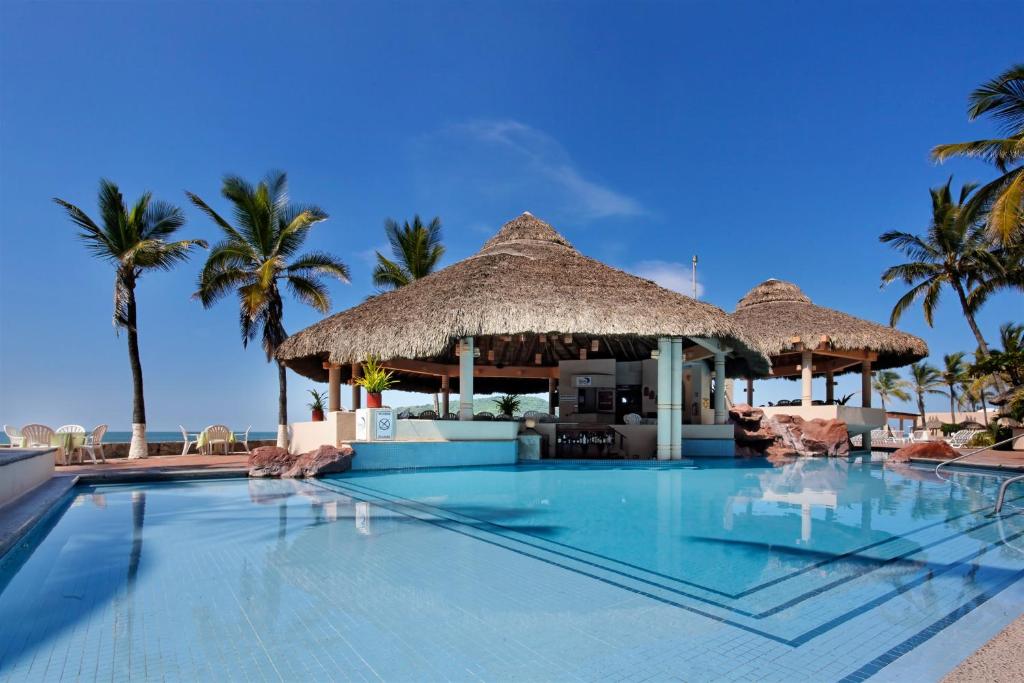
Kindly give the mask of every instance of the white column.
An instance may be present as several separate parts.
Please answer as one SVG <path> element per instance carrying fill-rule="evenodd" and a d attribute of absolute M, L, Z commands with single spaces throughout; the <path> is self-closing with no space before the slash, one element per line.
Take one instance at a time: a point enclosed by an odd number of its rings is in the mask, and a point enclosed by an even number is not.
<path fill-rule="evenodd" d="M 726 424 L 728 417 L 725 398 L 726 390 L 725 355 L 722 351 L 714 353 L 715 381 L 714 410 L 714 420 L 715 424 Z"/>
<path fill-rule="evenodd" d="M 473 420 L 473 375 L 474 353 L 474 341 L 472 337 L 466 337 L 461 342 L 459 365 L 460 369 L 459 400 L 459 420 Z"/>
<path fill-rule="evenodd" d="M 801 385 L 802 390 L 801 397 L 801 406 L 808 407 L 812 405 L 812 396 L 813 356 L 810 350 L 805 349 L 802 353 L 801 362 Z"/>
<path fill-rule="evenodd" d="M 657 395 L 656 399 L 657 411 L 657 448 L 656 452 L 658 460 L 665 460 L 671 458 L 671 407 L 672 385 L 671 379 L 672 373 L 672 343 L 670 338 L 664 337 L 658 339 L 657 384 Z"/>
<path fill-rule="evenodd" d="M 328 369 L 328 412 L 336 412 L 341 410 L 341 402 L 340 398 L 341 384 L 341 367 L 337 364 L 331 364 Z"/>
<path fill-rule="evenodd" d="M 872 395 L 872 366 L 870 360 L 866 360 L 862 362 L 862 406 L 866 408 L 871 407 Z M 870 452 L 871 448 L 871 435 L 870 430 L 864 433 L 862 439 L 862 450 Z"/>
<path fill-rule="evenodd" d="M 671 420 L 670 443 L 670 458 L 675 459 L 680 459 L 682 454 L 681 440 L 682 424 L 682 405 L 683 401 L 682 392 L 682 364 L 683 360 L 682 345 L 682 338 L 676 337 L 671 339 L 671 403 L 670 416 Z"/>

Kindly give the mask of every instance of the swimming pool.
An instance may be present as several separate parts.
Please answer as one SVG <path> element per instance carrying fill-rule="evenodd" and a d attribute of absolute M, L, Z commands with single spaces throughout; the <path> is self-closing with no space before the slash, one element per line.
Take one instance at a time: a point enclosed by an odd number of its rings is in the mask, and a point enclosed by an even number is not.
<path fill-rule="evenodd" d="M 858 680 L 912 673 L 915 680 L 937 678 L 1024 610 L 1024 523 L 1014 507 L 999 518 L 989 518 L 999 477 L 959 471 L 953 486 L 918 467 L 887 468 L 814 458 L 783 466 L 705 462 L 689 465 L 533 465 L 347 474 L 314 482 L 237 480 L 79 488 L 66 510 L 0 561 L 0 681 L 135 678 L 177 680 L 591 680 L 595 679 Z"/>

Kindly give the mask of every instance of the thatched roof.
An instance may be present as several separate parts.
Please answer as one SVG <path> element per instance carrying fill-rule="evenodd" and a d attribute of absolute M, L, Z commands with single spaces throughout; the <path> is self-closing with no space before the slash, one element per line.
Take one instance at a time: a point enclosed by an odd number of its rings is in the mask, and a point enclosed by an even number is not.
<path fill-rule="evenodd" d="M 928 347 L 922 339 L 887 326 L 868 321 L 831 309 L 814 304 L 795 284 L 770 278 L 750 290 L 740 301 L 731 317 L 740 324 L 749 336 L 757 339 L 761 349 L 771 357 L 774 365 L 781 365 L 778 357 L 800 351 L 800 343 L 818 345 L 824 337 L 826 347 L 840 351 L 865 351 L 878 353 L 878 359 L 872 364 L 873 369 L 883 369 L 903 366 L 928 356 Z"/>
<path fill-rule="evenodd" d="M 630 360 L 649 358 L 659 336 L 714 337 L 735 350 L 738 359 L 729 363 L 734 375 L 743 373 L 749 364 L 757 373 L 767 371 L 767 358 L 749 341 L 742 330 L 724 311 L 582 255 L 548 224 L 526 212 L 503 226 L 478 253 L 397 290 L 379 294 L 352 308 L 329 317 L 293 335 L 279 348 L 277 356 L 299 373 L 321 381 L 326 375 L 322 362 L 349 364 L 373 355 L 385 359 L 414 359 L 456 364 L 456 340 L 468 336 L 520 342 L 492 347 L 476 362 L 498 366 L 557 365 L 559 361 L 579 357 L 580 348 L 589 350 L 594 342 L 600 349 L 589 356 Z M 491 383 L 477 378 L 481 393 Z M 406 382 L 402 389 L 419 388 Z"/>

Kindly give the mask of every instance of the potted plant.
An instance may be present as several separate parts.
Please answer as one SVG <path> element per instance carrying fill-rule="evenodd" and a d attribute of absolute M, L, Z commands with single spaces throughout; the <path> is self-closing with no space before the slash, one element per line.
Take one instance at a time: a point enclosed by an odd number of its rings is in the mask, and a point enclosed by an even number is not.
<path fill-rule="evenodd" d="M 518 395 L 512 394 L 506 394 L 493 399 L 500 414 L 512 417 L 521 408 L 521 399 Z"/>
<path fill-rule="evenodd" d="M 355 380 L 356 384 L 362 387 L 367 393 L 367 408 L 382 408 L 382 392 L 389 389 L 399 381 L 393 377 L 393 372 L 381 367 L 379 358 L 370 355 L 362 364 L 362 376 Z"/>
<path fill-rule="evenodd" d="M 312 414 L 312 421 L 317 422 L 324 421 L 324 403 L 326 399 L 326 393 L 320 392 L 314 389 L 307 390 L 314 399 L 308 404 Z"/>

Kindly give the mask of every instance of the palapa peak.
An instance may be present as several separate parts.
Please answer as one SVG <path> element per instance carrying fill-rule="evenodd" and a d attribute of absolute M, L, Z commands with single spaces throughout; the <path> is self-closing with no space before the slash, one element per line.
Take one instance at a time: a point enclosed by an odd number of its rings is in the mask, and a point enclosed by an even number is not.
<path fill-rule="evenodd" d="M 796 284 L 771 277 L 753 288 L 738 303 L 737 310 L 761 304 L 778 302 L 799 303 L 811 304 L 812 302 Z"/>
<path fill-rule="evenodd" d="M 534 216 L 530 212 L 525 212 L 516 218 L 508 222 L 490 239 L 484 245 L 481 252 L 486 252 L 494 247 L 512 242 L 537 242 L 551 244 L 557 244 L 572 249 L 573 245 L 550 225 Z"/>

